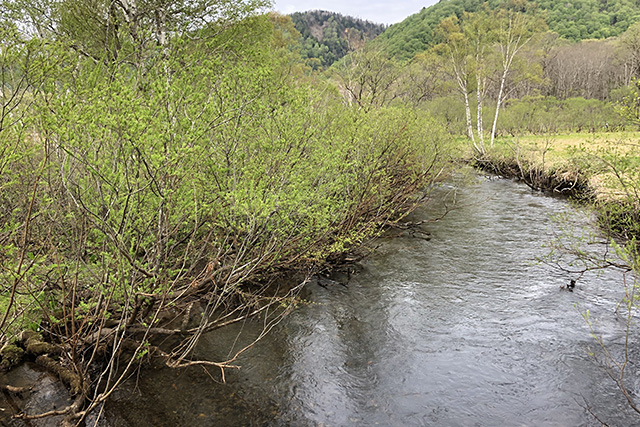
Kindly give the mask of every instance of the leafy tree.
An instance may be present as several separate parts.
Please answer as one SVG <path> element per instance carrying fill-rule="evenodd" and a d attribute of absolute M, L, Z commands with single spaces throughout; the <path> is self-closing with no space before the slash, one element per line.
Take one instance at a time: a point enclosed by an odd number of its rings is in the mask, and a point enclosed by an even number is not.
<path fill-rule="evenodd" d="M 484 138 L 483 110 L 485 97 L 487 92 L 487 83 L 489 76 L 489 61 L 490 49 L 495 39 L 496 35 L 488 14 L 484 11 L 473 14 L 465 14 L 462 26 L 465 37 L 470 45 L 473 59 L 473 63 L 476 87 L 477 118 L 477 130 L 480 150 L 483 154 L 485 149 Z"/>
<path fill-rule="evenodd" d="M 501 74 L 500 78 L 499 89 L 496 100 L 496 109 L 491 132 L 490 145 L 493 146 L 499 114 L 505 95 L 505 86 L 508 75 L 512 68 L 514 60 L 521 51 L 524 46 L 530 41 L 534 33 L 541 29 L 540 23 L 530 18 L 519 12 L 507 9 L 502 9 L 496 15 L 496 19 L 498 23 L 498 28 L 496 34 L 496 40 L 500 54 L 500 62 Z"/>
<path fill-rule="evenodd" d="M 433 50 L 429 50 L 417 55 L 410 63 L 405 66 L 400 78 L 399 96 L 407 103 L 416 107 L 425 102 L 432 100 L 436 97 L 446 93 L 451 90 L 446 62 Z"/>
<path fill-rule="evenodd" d="M 443 43 L 436 47 L 436 50 L 442 53 L 449 60 L 455 79 L 458 91 L 462 97 L 464 102 L 466 122 L 466 132 L 469 139 L 475 144 L 475 139 L 473 131 L 469 98 L 469 86 L 472 73 L 472 66 L 470 56 L 470 47 L 458 23 L 458 19 L 453 16 L 442 21 L 438 29 Z M 481 151 L 481 146 L 476 146 L 477 151 Z"/>
<path fill-rule="evenodd" d="M 477 152 L 481 154 L 485 153 L 483 116 L 484 112 L 484 103 L 488 88 L 488 81 L 491 70 L 490 57 L 492 53 L 491 48 L 494 42 L 495 36 L 487 11 L 482 11 L 474 14 L 464 13 L 462 22 L 458 24 L 457 18 L 451 17 L 441 22 L 438 30 L 444 42 L 436 49 L 442 52 L 449 60 L 457 85 L 457 89 L 463 98 L 467 123 L 467 135 L 471 140 Z M 476 119 L 477 143 L 471 122 L 471 115 L 469 97 L 469 87 L 471 83 L 475 83 L 476 101 Z"/>
<path fill-rule="evenodd" d="M 370 44 L 351 54 L 335 65 L 332 69 L 341 89 L 345 94 L 349 104 L 354 104 L 367 111 L 375 107 L 387 106 L 397 95 L 395 87 L 400 77 L 400 66 L 392 60 L 381 46 L 374 44 Z"/>
<path fill-rule="evenodd" d="M 619 37 L 619 44 L 621 52 L 621 56 L 625 59 L 624 63 L 625 71 L 625 81 L 626 85 L 630 84 L 632 79 L 640 77 L 640 22 L 632 25 Z"/>
<path fill-rule="evenodd" d="M 79 2 L 9 2 L 16 17 L 30 21 L 3 28 L 0 37 L 1 96 L 0 137 L 0 289 L 0 349 L 15 344 L 34 349 L 19 339 L 36 340 L 44 350 L 31 355 L 63 376 L 78 399 L 59 411 L 76 424 L 105 400 L 142 361 L 152 358 L 171 367 L 202 365 L 224 369 L 235 368 L 236 353 L 225 360 L 195 360 L 192 352 L 203 334 L 253 316 L 262 316 L 263 336 L 294 307 L 300 289 L 312 275 L 344 259 L 347 252 L 417 205 L 419 189 L 427 188 L 441 173 L 447 136 L 427 115 L 390 104 L 398 76 L 396 67 L 383 52 L 365 48 L 347 64 L 361 108 L 347 108 L 336 88 L 305 74 L 302 60 L 295 51 L 296 31 L 285 17 L 253 14 L 260 2 L 183 2 L 164 9 L 161 1 Z M 300 281 L 285 287 L 277 280 L 284 272 Z M 91 22 L 97 37 L 88 37 Z"/>

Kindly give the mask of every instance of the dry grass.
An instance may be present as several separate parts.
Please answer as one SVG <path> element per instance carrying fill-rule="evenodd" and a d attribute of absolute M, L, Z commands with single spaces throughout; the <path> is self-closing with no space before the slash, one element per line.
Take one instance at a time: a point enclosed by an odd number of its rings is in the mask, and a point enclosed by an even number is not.
<path fill-rule="evenodd" d="M 578 172 L 587 178 L 597 198 L 608 201 L 620 200 L 627 194 L 623 181 L 612 172 L 612 168 L 607 166 L 607 162 L 611 162 L 621 158 L 632 159 L 640 159 L 640 132 L 609 132 L 607 133 L 578 133 L 540 136 L 530 135 L 517 138 L 501 139 L 497 141 L 496 151 L 506 157 L 517 157 L 521 160 L 550 172 L 574 174 Z M 640 182 L 635 182 L 637 174 L 622 176 L 628 183 L 640 188 Z"/>

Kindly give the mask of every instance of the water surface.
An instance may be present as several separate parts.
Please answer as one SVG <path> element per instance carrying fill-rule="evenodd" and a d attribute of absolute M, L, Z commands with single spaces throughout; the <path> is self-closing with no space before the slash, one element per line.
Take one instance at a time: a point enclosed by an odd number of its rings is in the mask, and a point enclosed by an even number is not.
<path fill-rule="evenodd" d="M 227 384 L 217 383 L 200 369 L 145 372 L 141 379 L 117 394 L 109 411 L 118 425 L 141 425 L 398 426 L 601 426 L 585 407 L 610 425 L 640 425 L 640 417 L 632 412 L 602 367 L 587 353 L 595 344 L 580 313 L 586 310 L 598 321 L 597 330 L 614 350 L 621 348 L 623 320 L 614 311 L 623 294 L 620 275 L 612 272 L 584 275 L 573 293 L 560 290 L 573 276 L 534 261 L 549 251 L 543 246 L 560 233 L 562 225 L 552 219 L 559 214 L 569 214 L 578 228 L 589 228 L 589 219 L 573 208 L 567 200 L 545 196 L 511 181 L 483 178 L 458 190 L 458 208 L 439 221 L 421 226 L 431 234 L 428 241 L 418 234 L 392 232 L 377 241 L 378 250 L 360 264 L 346 286 L 309 284 L 305 294 L 307 302 L 241 359 L 242 370 L 226 372 Z M 232 342 L 240 331 L 239 347 L 261 326 L 258 320 L 208 336 L 199 351 L 223 359 L 228 348 L 220 342 Z M 440 216 L 443 206 L 436 200 L 412 214 L 413 221 Z M 448 187 L 441 187 L 436 198 L 447 194 Z M 220 380 L 219 371 L 210 371 L 212 378 Z M 632 392 L 637 383 L 630 381 Z"/>

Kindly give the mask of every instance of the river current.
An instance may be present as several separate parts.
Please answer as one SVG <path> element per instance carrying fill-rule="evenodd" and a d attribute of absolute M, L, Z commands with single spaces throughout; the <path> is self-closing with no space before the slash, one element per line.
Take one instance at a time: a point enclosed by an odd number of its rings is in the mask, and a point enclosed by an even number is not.
<path fill-rule="evenodd" d="M 226 371 L 226 384 L 220 383 L 220 371 L 208 369 L 210 376 L 202 369 L 146 371 L 116 394 L 106 411 L 110 424 L 144 426 L 376 426 L 598 426 L 595 416 L 612 426 L 640 425 L 640 415 L 633 413 L 602 365 L 588 353 L 597 346 L 582 315 L 587 309 L 598 333 L 617 355 L 624 341 L 624 317 L 615 310 L 624 293 L 621 275 L 616 272 L 590 273 L 580 277 L 573 293 L 560 289 L 576 276 L 535 261 L 549 252 L 548 243 L 559 235 L 566 224 L 553 218 L 567 214 L 576 230 L 591 230 L 591 219 L 565 200 L 531 192 L 526 186 L 507 180 L 485 177 L 457 189 L 457 208 L 438 221 L 421 225 L 430 235 L 393 230 L 376 241 L 377 250 L 358 265 L 345 286 L 327 281 L 309 283 L 304 294 L 305 302 L 239 360 L 242 369 Z M 208 335 L 198 351 L 214 359 L 224 359 L 233 341 L 237 350 L 262 326 L 258 319 Z M 452 197 L 447 185 L 435 190 L 433 201 L 411 214 L 412 222 L 440 217 L 444 208 L 439 198 Z M 638 367 L 630 364 L 628 386 L 633 394 L 638 388 Z M 631 355 L 638 355 L 635 338 L 630 345 Z"/>

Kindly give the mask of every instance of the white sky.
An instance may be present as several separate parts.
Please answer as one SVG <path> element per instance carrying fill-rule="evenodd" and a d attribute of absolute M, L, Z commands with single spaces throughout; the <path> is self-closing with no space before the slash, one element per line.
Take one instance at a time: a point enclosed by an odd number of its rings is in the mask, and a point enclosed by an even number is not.
<path fill-rule="evenodd" d="M 302 12 L 310 10 L 325 10 L 371 21 L 376 23 L 391 24 L 399 22 L 411 15 L 419 12 L 423 7 L 427 7 L 434 4 L 439 0 L 398 0 L 394 1 L 384 0 L 274 0 L 274 9 L 283 14 L 289 14 L 295 12 Z"/>

